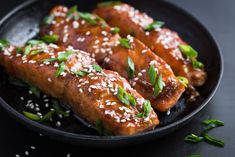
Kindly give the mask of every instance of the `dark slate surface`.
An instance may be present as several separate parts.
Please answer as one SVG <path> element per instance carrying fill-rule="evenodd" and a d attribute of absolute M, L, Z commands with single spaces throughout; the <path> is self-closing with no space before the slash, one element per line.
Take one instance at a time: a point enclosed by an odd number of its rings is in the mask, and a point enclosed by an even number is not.
<path fill-rule="evenodd" d="M 36 157 L 65 157 L 70 152 L 71 157 L 80 156 L 84 154 L 97 156 L 102 155 L 116 155 L 123 156 L 128 154 L 132 156 L 179 157 L 184 157 L 193 154 L 200 154 L 206 157 L 232 157 L 235 153 L 235 124 L 234 126 L 235 112 L 234 106 L 235 98 L 234 81 L 235 57 L 235 53 L 233 48 L 235 44 L 235 40 L 233 38 L 235 35 L 234 27 L 235 28 L 235 0 L 227 0 L 223 1 L 219 0 L 169 0 L 172 2 L 188 11 L 203 23 L 209 30 L 217 40 L 223 53 L 225 64 L 224 76 L 217 93 L 207 106 L 186 126 L 162 139 L 146 144 L 130 148 L 118 149 L 119 148 L 106 150 L 102 149 L 96 149 L 77 147 L 61 143 L 51 140 L 46 137 L 41 137 L 37 134 L 29 130 L 17 122 L 0 109 L 0 157 L 11 157 L 17 154 L 24 156 L 25 151 L 29 151 L 29 156 Z M 226 143 L 225 148 L 219 148 L 208 144 L 204 142 L 196 145 L 185 143 L 183 140 L 184 136 L 190 133 L 199 133 L 202 128 L 201 121 L 208 118 L 214 118 L 223 120 L 225 122 L 226 126 L 211 131 L 211 134 L 225 140 Z M 24 0 L 6 0 L 0 4 L 0 17 L 4 16 L 4 15 Z M 30 149 L 30 146 L 35 146 L 36 150 Z"/>

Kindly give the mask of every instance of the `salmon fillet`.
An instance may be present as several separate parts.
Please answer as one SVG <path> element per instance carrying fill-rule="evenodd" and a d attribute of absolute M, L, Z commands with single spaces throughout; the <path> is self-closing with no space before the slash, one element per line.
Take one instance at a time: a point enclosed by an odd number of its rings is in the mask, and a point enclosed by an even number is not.
<path fill-rule="evenodd" d="M 126 80 L 118 75 L 116 72 L 100 69 L 94 59 L 90 57 L 90 54 L 80 50 L 76 50 L 72 47 L 65 47 L 52 44 L 47 45 L 43 43 L 44 44 L 28 45 L 20 50 L 14 46 L 7 46 L 0 54 L 0 63 L 8 73 L 18 78 L 36 86 L 44 92 L 69 104 L 74 112 L 85 119 L 91 124 L 95 124 L 98 120 L 102 122 L 104 128 L 116 135 L 130 135 L 135 134 L 152 129 L 159 123 L 158 117 L 149 104 L 139 93 L 134 90 Z"/>
<path fill-rule="evenodd" d="M 105 68 L 110 69 L 117 72 L 129 81 L 133 88 L 137 90 L 143 97 L 150 100 L 153 107 L 159 111 L 163 112 L 167 111 L 174 106 L 186 88 L 178 81 L 170 67 L 165 61 L 153 53 L 150 49 L 137 39 L 130 36 L 126 39 L 130 47 L 128 48 L 120 44 L 121 38 L 118 33 L 114 31 L 116 29 L 110 27 L 101 19 L 97 16 L 88 13 L 86 18 L 84 18 L 84 13 L 77 12 L 77 11 L 72 14 L 68 15 L 72 10 L 64 6 L 56 6 L 51 11 L 49 17 L 53 17 L 53 20 L 50 24 L 42 26 L 40 34 L 41 36 L 48 35 L 58 35 L 59 37 L 58 44 L 66 46 L 71 45 L 78 49 L 84 50 L 91 54 L 91 56 L 95 58 L 97 62 Z M 162 83 L 163 89 L 157 95 L 153 93 L 157 88 L 154 83 L 151 83 L 148 72 L 151 66 L 153 67 L 156 72 L 158 77 L 162 76 Z M 129 75 L 128 67 L 129 69 L 131 63 L 128 63 L 128 59 L 132 61 L 135 67 L 132 78 Z"/>
<path fill-rule="evenodd" d="M 107 23 L 111 26 L 115 26 L 120 28 L 120 33 L 123 37 L 129 34 L 133 35 L 147 45 L 154 52 L 169 64 L 174 72 L 176 76 L 182 76 L 186 77 L 193 86 L 201 86 L 205 83 L 206 77 L 206 72 L 201 68 L 195 68 L 192 63 L 192 61 L 185 57 L 179 49 L 179 45 L 189 45 L 181 39 L 177 33 L 167 28 L 158 28 L 151 30 L 147 30 L 145 29 L 153 24 L 154 20 L 146 14 L 139 11 L 127 4 L 123 3 L 115 3 L 112 5 L 98 5 L 99 7 L 92 12 L 103 18 L 104 18 Z"/>

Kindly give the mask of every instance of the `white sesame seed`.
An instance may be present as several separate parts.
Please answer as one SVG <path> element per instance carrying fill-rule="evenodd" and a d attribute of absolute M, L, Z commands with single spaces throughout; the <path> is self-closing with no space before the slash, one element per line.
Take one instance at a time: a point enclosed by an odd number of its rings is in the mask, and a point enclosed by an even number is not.
<path fill-rule="evenodd" d="M 79 27 L 79 23 L 77 21 L 73 21 L 73 28 L 76 29 Z"/>
<path fill-rule="evenodd" d="M 71 157 L 71 154 L 69 152 L 66 157 Z"/>
<path fill-rule="evenodd" d="M 52 82 L 52 79 L 50 78 L 48 78 L 48 82 Z"/>
<path fill-rule="evenodd" d="M 34 146 L 29 147 L 34 150 L 37 148 Z"/>
<path fill-rule="evenodd" d="M 56 124 L 57 127 L 60 127 L 61 126 L 61 122 L 59 121 L 57 121 Z"/>
<path fill-rule="evenodd" d="M 28 156 L 29 154 L 29 152 L 27 151 L 25 151 L 25 155 Z"/>
<path fill-rule="evenodd" d="M 16 154 L 15 157 L 20 157 L 20 155 L 18 154 Z"/>

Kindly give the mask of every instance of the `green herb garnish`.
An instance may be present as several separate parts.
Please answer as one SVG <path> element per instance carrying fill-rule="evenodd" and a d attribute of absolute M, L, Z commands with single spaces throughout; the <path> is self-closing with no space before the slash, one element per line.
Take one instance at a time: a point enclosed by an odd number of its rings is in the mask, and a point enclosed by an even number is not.
<path fill-rule="evenodd" d="M 120 101 L 126 105 L 130 105 L 134 107 L 136 105 L 136 101 L 134 97 L 135 96 L 133 96 L 126 92 L 123 88 L 119 86 L 118 89 L 118 91 L 117 96 Z"/>
<path fill-rule="evenodd" d="M 224 141 L 214 138 L 216 137 L 211 136 L 204 132 L 202 134 L 203 138 L 204 136 L 205 141 L 206 141 L 211 144 L 221 147 L 224 147 Z"/>
<path fill-rule="evenodd" d="M 129 78 L 134 78 L 135 72 L 135 65 L 133 61 L 129 56 L 127 61 L 128 63 L 128 67 L 127 71 L 129 76 Z"/>
<path fill-rule="evenodd" d="M 182 44 L 178 46 L 180 47 L 179 48 L 183 55 L 184 55 L 190 59 L 194 68 L 196 69 L 198 68 L 202 68 L 204 67 L 203 63 L 202 63 L 198 61 L 197 62 L 198 52 L 189 45 L 186 45 Z"/>
<path fill-rule="evenodd" d="M 59 36 L 57 35 L 46 35 L 42 37 L 41 36 L 41 40 L 42 40 L 47 43 L 49 44 L 50 43 L 55 43 L 59 40 Z"/>
<path fill-rule="evenodd" d="M 45 17 L 44 17 L 43 21 L 43 25 L 50 25 L 54 19 L 54 15 L 50 15 Z"/>
<path fill-rule="evenodd" d="M 36 121 L 40 121 L 41 120 L 40 116 L 39 116 L 36 114 L 31 113 L 29 112 L 23 111 L 24 116 L 31 120 Z"/>
<path fill-rule="evenodd" d="M 111 136 L 113 135 L 109 130 L 105 129 L 101 120 L 97 120 L 95 124 L 96 129 L 99 133 L 100 135 Z"/>
<path fill-rule="evenodd" d="M 152 65 L 150 65 L 150 67 L 148 71 L 148 75 L 150 82 L 152 86 L 155 86 L 156 79 L 157 77 L 157 73 L 154 66 Z"/>
<path fill-rule="evenodd" d="M 115 34 L 120 32 L 120 29 L 117 27 L 112 27 L 111 30 L 111 32 Z"/>
<path fill-rule="evenodd" d="M 65 70 L 66 68 L 66 66 L 64 62 L 61 62 L 59 65 L 59 66 L 55 74 L 56 77 L 60 76 Z"/>
<path fill-rule="evenodd" d="M 17 49 L 16 47 L 16 53 L 19 54 L 23 54 L 23 49 L 18 47 Z"/>
<path fill-rule="evenodd" d="M 188 79 L 182 76 L 177 76 L 177 80 L 185 87 L 187 88 L 189 83 Z"/>
<path fill-rule="evenodd" d="M 145 100 L 145 102 L 143 104 L 143 112 L 142 112 L 138 114 L 137 113 L 137 117 L 144 118 L 148 117 L 148 116 L 151 111 L 151 104 L 149 100 Z"/>
<path fill-rule="evenodd" d="M 105 1 L 107 2 L 102 2 L 98 3 L 97 7 L 106 7 L 120 4 L 122 2 L 118 1 Z"/>
<path fill-rule="evenodd" d="M 36 45 L 45 44 L 42 40 L 38 40 L 32 39 L 34 40 L 30 40 L 26 43 L 32 45 Z"/>
<path fill-rule="evenodd" d="M 201 142 L 204 138 L 196 135 L 194 134 L 189 134 L 191 135 L 187 135 L 184 139 L 184 141 L 193 143 L 197 143 Z"/>
<path fill-rule="evenodd" d="M 0 40 L 0 51 L 2 51 L 11 44 L 6 40 L 2 40 L 4 39 Z"/>
<path fill-rule="evenodd" d="M 155 97 L 159 95 L 162 91 L 164 87 L 164 83 L 162 79 L 162 75 L 159 75 L 158 79 L 157 77 L 157 81 L 154 88 L 154 95 Z"/>
<path fill-rule="evenodd" d="M 57 58 L 58 61 L 62 62 L 63 61 L 67 61 L 70 56 L 74 54 L 74 51 L 67 51 L 67 52 L 59 54 Z"/>
<path fill-rule="evenodd" d="M 223 122 L 219 120 L 213 120 L 215 119 L 211 120 L 204 120 L 202 123 L 208 126 L 204 129 L 207 131 L 220 126 L 224 126 L 224 122 Z"/>
<path fill-rule="evenodd" d="M 40 98 L 40 93 L 41 93 L 39 89 L 36 87 L 30 84 L 29 83 L 29 88 L 32 93 L 38 98 Z"/>
<path fill-rule="evenodd" d="M 161 28 L 165 23 L 161 21 L 155 21 L 145 27 L 144 30 L 147 31 L 151 31 L 157 28 Z"/>
<path fill-rule="evenodd" d="M 69 113 L 65 112 L 61 106 L 60 106 L 58 101 L 56 100 L 54 100 L 52 101 L 53 107 L 54 108 L 56 113 L 59 114 L 63 115 L 64 117 L 68 117 L 69 115 Z"/>
<path fill-rule="evenodd" d="M 31 51 L 32 45 L 27 45 L 24 50 L 24 55 L 28 55 Z"/>
<path fill-rule="evenodd" d="M 49 121 L 52 117 L 54 115 L 55 111 L 51 111 L 47 112 L 45 115 L 44 114 L 40 120 L 40 122 L 44 122 Z"/>
<path fill-rule="evenodd" d="M 120 38 L 122 39 L 119 39 L 120 45 L 124 47 L 129 49 L 130 47 L 131 49 L 131 45 L 129 39 L 124 38 Z"/>
<path fill-rule="evenodd" d="M 33 55 L 31 56 L 36 55 L 40 53 L 44 52 L 45 49 L 37 49 L 39 50 L 34 50 L 30 52 L 30 55 Z"/>
<path fill-rule="evenodd" d="M 84 70 L 80 70 L 72 73 L 78 76 L 82 76 L 81 77 L 85 76 L 89 74 L 89 72 Z"/>
<path fill-rule="evenodd" d="M 68 18 L 72 18 L 72 17 L 76 18 L 74 15 L 74 13 L 78 12 L 77 6 L 76 5 L 72 7 L 68 10 L 67 15 Z"/>
<path fill-rule="evenodd" d="M 85 12 L 79 12 L 79 16 L 84 20 L 90 24 L 93 25 L 97 24 L 97 22 L 96 18 L 94 18 L 92 14 Z"/>
<path fill-rule="evenodd" d="M 102 68 L 98 65 L 97 64 L 93 64 L 92 67 L 95 71 L 100 72 L 102 72 Z"/>

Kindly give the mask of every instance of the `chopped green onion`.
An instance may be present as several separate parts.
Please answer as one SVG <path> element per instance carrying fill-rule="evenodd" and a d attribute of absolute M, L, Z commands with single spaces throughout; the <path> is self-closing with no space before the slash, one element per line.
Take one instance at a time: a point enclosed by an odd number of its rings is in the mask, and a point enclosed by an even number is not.
<path fill-rule="evenodd" d="M 197 68 L 201 69 L 204 68 L 204 64 L 201 62 L 196 60 L 192 60 L 193 67 L 197 69 Z"/>
<path fill-rule="evenodd" d="M 152 65 L 150 65 L 150 67 L 148 71 L 148 75 L 151 85 L 154 86 L 156 81 L 157 75 L 157 73 L 154 66 Z"/>
<path fill-rule="evenodd" d="M 17 49 L 16 47 L 16 53 L 19 54 L 23 54 L 23 49 L 18 47 Z"/>
<path fill-rule="evenodd" d="M 112 136 L 112 133 L 108 130 L 104 128 L 102 121 L 98 119 L 95 124 L 96 129 L 100 135 L 111 136 Z"/>
<path fill-rule="evenodd" d="M 120 40 L 119 38 L 120 45 L 124 47 L 129 49 L 130 47 L 131 49 L 131 45 L 129 40 L 125 38 L 121 38 Z"/>
<path fill-rule="evenodd" d="M 57 60 L 61 62 L 61 61 L 65 61 L 68 60 L 69 57 L 74 54 L 74 51 L 67 51 L 67 52 L 59 54 L 57 58 Z"/>
<path fill-rule="evenodd" d="M 204 68 L 204 67 L 203 63 L 202 63 L 198 61 L 197 62 L 198 52 L 189 45 L 182 44 L 178 46 L 180 47 L 179 48 L 183 55 L 184 55 L 190 59 L 192 63 L 193 67 L 193 68 L 197 69 L 198 68 Z"/>
<path fill-rule="evenodd" d="M 147 31 L 151 31 L 157 28 L 161 28 L 165 23 L 161 21 L 155 21 L 145 27 L 144 30 Z"/>
<path fill-rule="evenodd" d="M 84 20 L 90 24 L 93 25 L 97 24 L 97 22 L 95 18 L 94 18 L 92 14 L 85 12 L 79 12 L 79 16 Z"/>
<path fill-rule="evenodd" d="M 112 27 L 111 30 L 111 32 L 115 34 L 120 32 L 120 29 L 117 27 Z"/>
<path fill-rule="evenodd" d="M 97 64 L 93 64 L 92 67 L 95 71 L 100 72 L 102 72 L 102 68 L 98 65 Z"/>
<path fill-rule="evenodd" d="M 46 16 L 43 20 L 43 25 L 50 25 L 54 19 L 54 15 L 48 15 L 50 16 Z"/>
<path fill-rule="evenodd" d="M 37 49 L 39 50 L 34 50 L 30 52 L 30 55 L 33 55 L 31 56 L 36 55 L 40 53 L 44 52 L 45 49 Z"/>
<path fill-rule="evenodd" d="M 31 45 L 27 45 L 24 50 L 24 55 L 28 55 L 30 53 L 32 46 Z"/>
<path fill-rule="evenodd" d="M 76 5 L 72 7 L 68 10 L 67 14 L 67 18 L 68 17 L 70 18 L 74 16 L 74 13 L 78 12 L 77 7 Z"/>
<path fill-rule="evenodd" d="M 34 40 L 30 40 L 26 43 L 28 44 L 33 45 L 45 44 L 42 40 L 38 40 L 32 39 Z"/>
<path fill-rule="evenodd" d="M 189 82 L 188 79 L 182 76 L 177 76 L 178 81 L 185 87 L 188 87 Z"/>
<path fill-rule="evenodd" d="M 82 76 L 81 77 L 85 76 L 89 74 L 89 72 L 84 70 L 80 70 L 76 72 L 74 72 L 72 73 L 78 76 Z"/>
<path fill-rule="evenodd" d="M 59 40 L 59 36 L 57 35 L 46 35 L 42 37 L 41 36 L 41 40 L 42 40 L 47 43 L 55 43 Z"/>
<path fill-rule="evenodd" d="M 119 86 L 118 89 L 118 91 L 117 96 L 120 101 L 126 105 L 130 105 L 134 107 L 136 105 L 136 101 L 134 97 L 135 96 L 133 96 L 126 92 L 123 88 Z"/>
<path fill-rule="evenodd" d="M 61 62 L 59 65 L 59 66 L 55 74 L 56 77 L 60 76 L 65 70 L 66 68 L 66 66 L 64 62 Z"/>
<path fill-rule="evenodd" d="M 159 95 L 162 91 L 164 87 L 164 83 L 162 79 L 162 75 L 159 75 L 158 79 L 157 77 L 157 81 L 154 87 L 154 95 L 155 97 Z"/>
<path fill-rule="evenodd" d="M 69 115 L 69 113 L 65 112 L 61 106 L 60 106 L 58 101 L 54 100 L 52 101 L 53 105 L 53 109 L 54 108 L 56 113 L 59 114 L 63 115 L 64 117 L 68 117 Z"/>
<path fill-rule="evenodd" d="M 214 138 L 216 137 L 211 136 L 204 132 L 202 134 L 203 138 L 204 136 L 205 141 L 206 141 L 211 144 L 221 147 L 224 147 L 224 141 Z"/>
<path fill-rule="evenodd" d="M 224 126 L 224 122 L 220 121 L 221 120 L 217 120 L 211 119 L 213 120 L 204 120 L 203 123 L 204 124 L 208 126 L 204 129 L 207 131 L 220 126 Z"/>
<path fill-rule="evenodd" d="M 6 40 L 2 40 L 4 39 L 0 40 L 0 51 L 3 51 L 6 47 L 10 45 L 10 43 Z"/>
<path fill-rule="evenodd" d="M 127 61 L 128 63 L 128 72 L 129 78 L 134 78 L 135 72 L 135 65 L 133 61 L 129 56 Z"/>
<path fill-rule="evenodd" d="M 47 112 L 45 115 L 44 114 L 40 120 L 40 122 L 44 122 L 49 121 L 52 117 L 54 115 L 55 111 L 51 111 Z"/>
<path fill-rule="evenodd" d="M 184 141 L 193 143 L 197 143 L 201 142 L 204 138 L 196 135 L 194 134 L 189 134 L 191 135 L 187 135 L 184 139 Z"/>
<path fill-rule="evenodd" d="M 35 121 L 39 121 L 42 119 L 36 114 L 34 114 L 29 112 L 23 111 L 24 116 L 31 120 Z"/>
<path fill-rule="evenodd" d="M 107 2 L 102 2 L 98 3 L 97 7 L 106 7 L 120 4 L 122 2 L 118 1 L 105 1 Z"/>
<path fill-rule="evenodd" d="M 101 26 L 102 28 L 106 28 L 108 25 L 105 23 L 104 22 Z"/>
<path fill-rule="evenodd" d="M 43 61 L 44 63 L 49 62 L 57 61 L 57 58 L 50 58 L 48 59 L 44 59 Z"/>
<path fill-rule="evenodd" d="M 29 84 L 29 88 L 32 93 L 38 98 L 40 98 L 40 90 L 36 87 L 32 85 Z"/>
<path fill-rule="evenodd" d="M 181 44 L 180 46 L 179 44 L 179 48 L 182 53 L 186 56 L 190 58 L 196 58 L 198 56 L 198 52 L 189 45 L 185 45 Z"/>
<path fill-rule="evenodd" d="M 148 117 L 148 116 L 151 111 L 151 104 L 149 100 L 145 100 L 145 102 L 143 104 L 143 112 L 142 112 L 138 114 L 137 113 L 137 117 L 144 118 Z"/>

